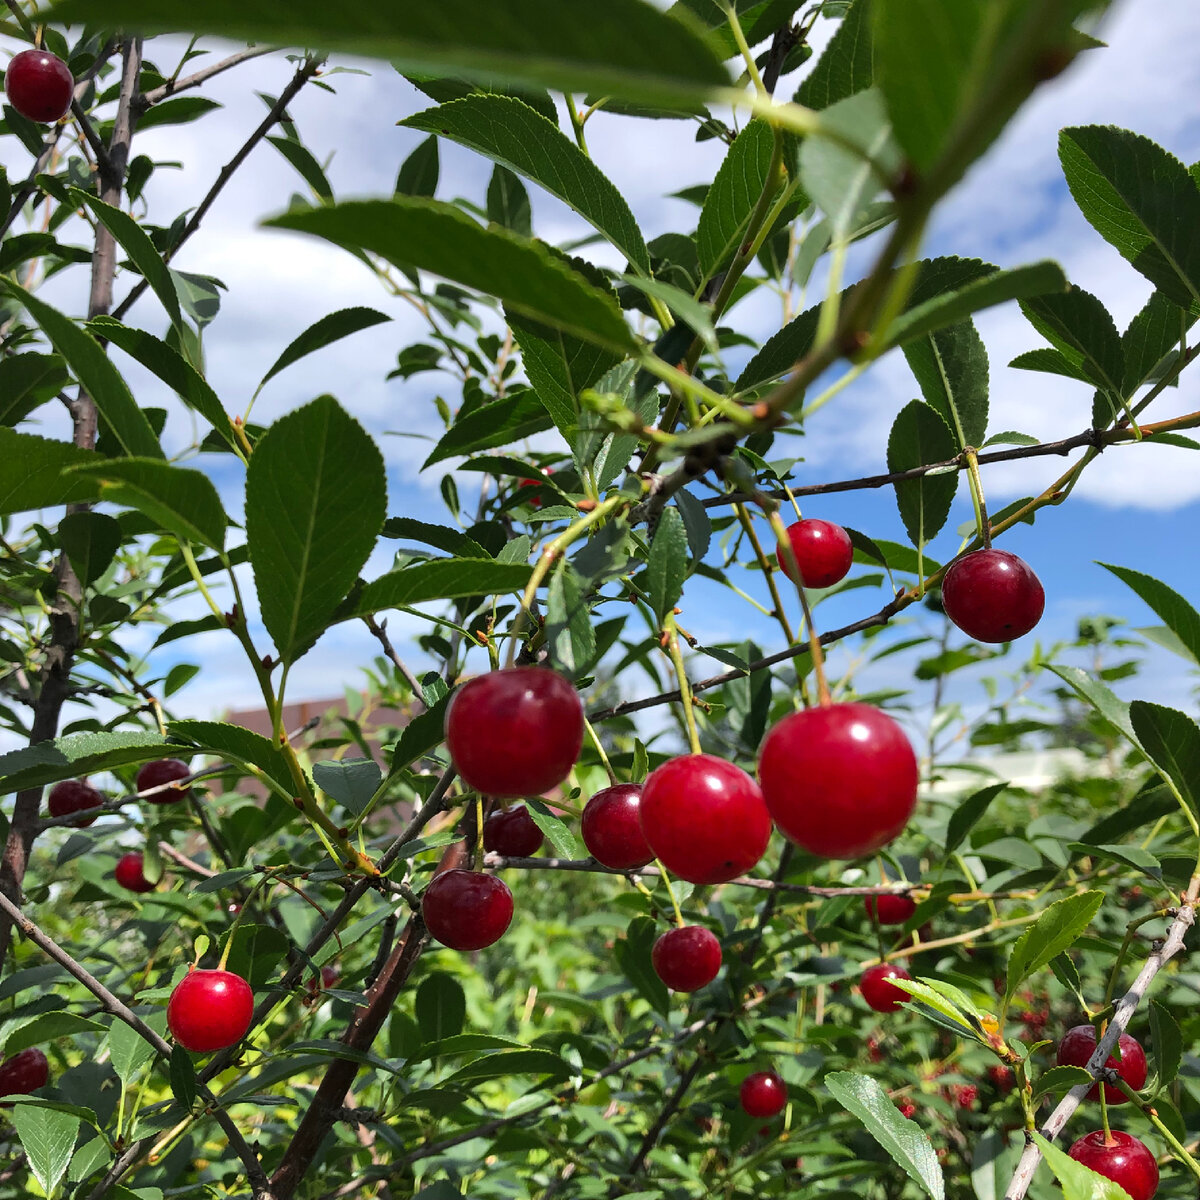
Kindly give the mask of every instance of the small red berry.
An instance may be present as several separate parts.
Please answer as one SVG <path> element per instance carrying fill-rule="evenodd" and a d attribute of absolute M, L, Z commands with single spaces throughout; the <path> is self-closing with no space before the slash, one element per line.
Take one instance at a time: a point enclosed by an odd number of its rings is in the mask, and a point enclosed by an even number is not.
<path fill-rule="evenodd" d="M 1101 1129 L 1078 1139 L 1067 1152 L 1071 1158 L 1122 1187 L 1133 1200 L 1151 1200 L 1158 1188 L 1159 1174 L 1156 1158 L 1141 1141 L 1127 1133 L 1113 1130 L 1109 1140 Z"/>
<path fill-rule="evenodd" d="M 1135 1091 L 1145 1086 L 1148 1070 L 1146 1055 L 1137 1040 L 1125 1032 L 1118 1039 L 1120 1059 L 1110 1053 L 1104 1067 L 1113 1069 Z M 1065 1034 L 1058 1046 L 1056 1060 L 1058 1065 L 1085 1066 L 1095 1051 L 1097 1043 L 1096 1031 L 1091 1024 L 1082 1024 L 1073 1027 Z M 1104 1096 L 1109 1105 L 1123 1104 L 1128 1100 L 1118 1088 L 1110 1084 L 1104 1084 Z M 1090 1099 L 1098 1099 L 1100 1084 L 1096 1082 L 1086 1095 Z"/>
<path fill-rule="evenodd" d="M 192 968 L 172 990 L 167 1009 L 167 1024 L 174 1039 L 187 1050 L 196 1053 L 205 1053 L 224 1049 L 240 1041 L 249 1029 L 253 1015 L 253 992 L 246 980 L 227 970 L 209 970 Z"/>
<path fill-rule="evenodd" d="M 903 1117 L 910 1119 L 916 1114 L 917 1109 L 915 1104 L 909 1100 L 902 1100 L 896 1102 L 897 1107 Z"/>
<path fill-rule="evenodd" d="M 162 791 L 143 797 L 148 803 L 165 804 L 181 801 L 190 794 L 190 787 L 181 788 L 177 786 L 161 787 L 190 776 L 193 772 L 187 764 L 177 759 L 163 759 L 144 764 L 139 770 L 136 777 L 136 791 L 140 793 L 162 787 Z"/>
<path fill-rule="evenodd" d="M 145 878 L 144 871 L 144 855 L 140 852 L 129 852 L 119 859 L 114 870 L 115 881 L 122 887 L 135 893 L 145 893 L 154 890 L 156 885 Z"/>
<path fill-rule="evenodd" d="M 859 987 L 865 1001 L 875 1011 L 888 1013 L 897 1011 L 901 1005 L 912 998 L 909 994 L 891 983 L 892 979 L 912 979 L 911 975 L 904 969 L 893 964 L 881 963 L 867 969 L 861 976 Z"/>
<path fill-rule="evenodd" d="M 788 538 L 794 553 L 800 576 L 798 581 L 787 555 L 781 550 L 777 550 L 776 557 L 780 569 L 794 582 L 802 582 L 808 588 L 828 588 L 841 581 L 849 571 L 853 560 L 853 546 L 847 532 L 840 526 L 825 520 L 805 518 L 787 527 Z"/>
<path fill-rule="evenodd" d="M 1012 1090 L 1015 1085 L 1015 1077 L 1012 1068 L 1006 1065 L 994 1065 L 988 1068 L 988 1073 L 992 1082 L 1002 1093 L 1006 1094 Z"/>
<path fill-rule="evenodd" d="M 1009 641 L 1024 635 L 1036 626 L 1044 611 L 1045 597 L 1043 587 L 1032 569 L 1015 554 L 999 549 L 981 549 L 954 561 L 947 570 L 942 583 L 942 602 L 946 615 L 959 629 L 978 641 L 993 643 Z"/>
<path fill-rule="evenodd" d="M 642 830 L 639 814 L 642 790 L 638 784 L 618 784 L 594 793 L 584 808 L 581 821 L 581 834 L 587 850 L 601 864 L 613 870 L 631 870 L 640 868 L 652 861 L 654 856 Z"/>
<path fill-rule="evenodd" d="M 512 893 L 502 880 L 493 875 L 460 869 L 451 869 L 437 874 L 428 886 L 422 899 L 422 915 L 430 934 L 448 948 L 464 951 L 478 950 L 494 944 L 509 927 L 514 910 Z"/>
<path fill-rule="evenodd" d="M 704 987 L 715 978 L 721 967 L 722 955 L 719 941 L 711 931 L 701 926 L 684 926 L 669 930 L 660 936 L 653 945 L 651 955 L 653 968 L 665 985 L 673 991 L 692 992 Z"/>
<path fill-rule="evenodd" d="M 50 791 L 48 797 L 48 809 L 51 816 L 56 818 L 69 816 L 75 813 L 98 808 L 104 804 L 104 798 L 98 791 L 82 780 L 65 780 L 56 784 Z M 76 827 L 82 828 L 92 825 L 99 814 L 96 813 L 86 819 L 74 821 Z"/>
<path fill-rule="evenodd" d="M 456 690 L 445 713 L 446 742 L 454 765 L 466 785 L 483 793 L 503 798 L 540 795 L 554 788 L 567 776 L 578 757 L 583 738 L 584 718 L 582 703 L 574 686 L 563 676 L 545 667 L 529 666 L 498 670 L 470 679 Z"/>
<path fill-rule="evenodd" d="M 520 483 L 517 490 L 519 494 L 531 489 L 536 489 L 543 485 L 546 476 L 553 474 L 553 468 L 545 467 L 540 469 L 543 477 L 540 479 L 532 477 L 524 478 Z M 521 497 L 534 508 L 541 508 L 543 502 L 541 497 L 535 494 L 527 499 Z"/>
<path fill-rule="evenodd" d="M 30 1047 L 0 1062 L 0 1095 L 28 1094 L 47 1084 L 49 1079 L 49 1064 L 46 1056 L 40 1048 Z"/>
<path fill-rule="evenodd" d="M 639 810 L 641 829 L 653 853 L 672 873 L 689 882 L 704 885 L 725 882 L 753 869 L 764 853 L 770 838 L 771 821 L 759 787 L 749 775 L 728 761 L 709 754 L 694 754 L 670 759 L 651 773 L 644 784 Z"/>
<path fill-rule="evenodd" d="M 878 896 L 869 896 L 864 898 L 865 906 L 868 916 L 883 926 L 903 925 L 913 914 L 917 906 L 915 901 L 907 895 L 882 894 Z"/>
<path fill-rule="evenodd" d="M 787 1088 L 782 1078 L 773 1070 L 752 1073 L 743 1080 L 739 1089 L 739 1097 L 741 1106 L 748 1115 L 755 1118 L 768 1118 L 773 1117 L 783 1110 L 787 1102 Z"/>
<path fill-rule="evenodd" d="M 851 859 L 874 852 L 893 840 L 903 830 L 916 805 L 919 775 L 916 757 L 907 736 L 893 719 L 878 709 L 856 702 L 811 708 L 786 716 L 767 733 L 759 750 L 758 773 L 767 807 L 782 833 L 807 852 L 823 858 Z"/>
<path fill-rule="evenodd" d="M 973 1108 L 978 1095 L 978 1088 L 974 1085 L 955 1085 L 953 1092 L 954 1103 L 962 1110 L 969 1110 Z"/>
<path fill-rule="evenodd" d="M 483 839 L 484 849 L 508 857 L 528 857 L 534 855 L 543 845 L 544 835 L 524 805 L 519 805 L 506 810 L 497 810 L 490 815 L 484 824 Z"/>
<path fill-rule="evenodd" d="M 8 65 L 5 75 L 5 94 L 14 109 L 29 120 L 51 125 L 60 120 L 70 108 L 75 82 L 68 66 L 54 54 L 42 49 L 27 49 L 15 55 Z"/>

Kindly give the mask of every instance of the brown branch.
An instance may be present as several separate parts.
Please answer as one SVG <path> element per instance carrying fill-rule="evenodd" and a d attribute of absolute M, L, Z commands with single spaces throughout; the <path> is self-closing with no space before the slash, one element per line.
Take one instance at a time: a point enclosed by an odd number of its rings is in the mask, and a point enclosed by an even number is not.
<path fill-rule="evenodd" d="M 1200 892 L 1200 873 L 1193 876 L 1165 938 L 1148 957 L 1133 984 L 1117 1004 L 1111 1021 L 1086 1066 L 1093 1079 L 1098 1078 L 1110 1055 L 1156 975 L 1171 958 L 1184 949 L 1184 937 L 1194 923 L 1197 897 Z M 1036 1144 L 1029 1140 L 1006 1191 L 1004 1200 L 1024 1200 L 1042 1154 Z M 1090 1088 L 1091 1083 L 1082 1083 L 1072 1088 L 1052 1112 L 1040 1131 L 1047 1140 L 1053 1141 L 1079 1106 Z"/>
<path fill-rule="evenodd" d="M 423 693 L 421 685 L 411 670 L 398 654 L 394 648 L 386 632 L 386 621 L 378 622 L 372 614 L 368 614 L 363 620 L 370 632 L 380 643 L 386 656 L 400 673 L 416 696 L 421 697 Z"/>
<path fill-rule="evenodd" d="M 248 60 L 275 52 L 277 48 L 273 46 L 252 46 L 223 59 L 180 80 L 169 80 L 159 87 L 139 95 L 135 100 L 135 107 L 139 113 L 164 100 L 183 91 L 198 87 L 214 76 L 233 68 Z"/>

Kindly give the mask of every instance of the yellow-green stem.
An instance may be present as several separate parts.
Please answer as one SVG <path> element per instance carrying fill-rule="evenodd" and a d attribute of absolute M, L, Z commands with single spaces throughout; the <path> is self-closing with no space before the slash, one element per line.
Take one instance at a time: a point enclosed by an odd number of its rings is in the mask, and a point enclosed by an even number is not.
<path fill-rule="evenodd" d="M 692 694 L 679 642 L 678 631 L 673 614 L 668 613 L 664 623 L 664 631 L 667 635 L 669 652 L 678 680 L 690 748 L 693 755 L 702 753 L 696 721 Z"/>

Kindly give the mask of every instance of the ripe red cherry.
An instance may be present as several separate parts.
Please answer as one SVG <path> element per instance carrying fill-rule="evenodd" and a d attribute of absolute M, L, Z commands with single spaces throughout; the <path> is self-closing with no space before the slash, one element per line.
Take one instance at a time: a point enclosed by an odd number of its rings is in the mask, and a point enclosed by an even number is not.
<path fill-rule="evenodd" d="M 912 979 L 911 975 L 901 967 L 886 963 L 873 966 L 863 972 L 859 984 L 862 995 L 869 1007 L 878 1012 L 896 1012 L 903 1003 L 912 999 L 909 994 L 891 983 L 892 979 Z"/>
<path fill-rule="evenodd" d="M 49 1079 L 49 1064 L 46 1056 L 40 1048 L 30 1047 L 0 1062 L 0 1095 L 28 1094 L 46 1085 Z"/>
<path fill-rule="evenodd" d="M 841 581 L 849 571 L 853 558 L 853 547 L 847 532 L 839 525 L 819 519 L 805 518 L 789 526 L 786 531 L 796 559 L 801 579 L 797 580 L 786 554 L 780 550 L 775 553 L 779 567 L 793 582 L 802 582 L 808 588 L 828 588 Z"/>
<path fill-rule="evenodd" d="M 773 1117 L 783 1110 L 787 1102 L 787 1088 L 783 1080 L 774 1070 L 751 1073 L 740 1084 L 739 1095 L 741 1106 L 749 1116 L 757 1118 L 768 1118 Z"/>
<path fill-rule="evenodd" d="M 1043 587 L 1032 569 L 1015 554 L 999 549 L 982 549 L 966 555 L 950 565 L 942 581 L 942 602 L 946 615 L 959 629 L 980 642 L 999 643 L 1023 636 L 1036 626 L 1044 611 L 1045 597 Z"/>
<path fill-rule="evenodd" d="M 581 834 L 587 850 L 601 864 L 613 870 L 631 870 L 640 868 L 651 862 L 654 856 L 642 830 L 639 816 L 642 788 L 635 784 L 619 784 L 595 792 L 584 808 L 581 821 Z"/>
<path fill-rule="evenodd" d="M 422 913 L 426 926 L 433 937 L 447 947 L 464 951 L 478 950 L 494 944 L 507 929 L 513 916 L 514 906 L 511 892 L 505 883 L 494 875 L 453 868 L 436 875 L 427 888 L 422 901 Z"/>
<path fill-rule="evenodd" d="M 711 931 L 701 926 L 682 926 L 667 931 L 656 940 L 651 951 L 652 966 L 664 984 L 673 991 L 692 992 L 704 987 L 715 978 L 721 967 L 722 955 L 719 941 Z"/>
<path fill-rule="evenodd" d="M 1148 1070 L 1147 1061 L 1143 1048 L 1131 1035 L 1124 1033 L 1119 1037 L 1120 1061 L 1111 1053 L 1105 1063 L 1106 1067 L 1116 1070 L 1120 1077 L 1135 1091 L 1145 1086 Z M 1071 1028 L 1060 1041 L 1056 1056 L 1058 1065 L 1085 1066 L 1096 1049 L 1097 1039 L 1094 1027 L 1088 1024 L 1081 1024 Z M 1105 1083 L 1104 1092 L 1107 1103 L 1113 1105 L 1127 1102 L 1125 1095 L 1115 1086 Z M 1099 1099 L 1100 1083 L 1095 1083 L 1087 1094 L 1087 1099 Z"/>
<path fill-rule="evenodd" d="M 545 467 L 541 471 L 543 478 L 528 477 L 522 480 L 518 487 L 518 494 L 530 489 L 536 489 L 544 483 L 544 477 L 553 474 L 553 468 Z M 524 500 L 536 509 L 542 507 L 542 498 L 536 494 Z"/>
<path fill-rule="evenodd" d="M 179 759 L 161 759 L 144 764 L 139 770 L 136 777 L 136 791 L 140 793 L 187 777 L 192 774 L 191 768 Z M 185 799 L 190 793 L 190 788 L 166 787 L 154 794 L 143 798 L 148 802 L 158 804 L 174 803 Z"/>
<path fill-rule="evenodd" d="M 28 120 L 51 125 L 61 119 L 70 108 L 75 82 L 68 66 L 54 54 L 41 49 L 28 49 L 15 55 L 8 66 L 5 75 L 5 94 L 14 109 Z"/>
<path fill-rule="evenodd" d="M 751 777 L 733 764 L 709 754 L 681 756 L 664 763 L 649 775 L 642 789 L 639 814 L 642 831 L 653 853 L 672 873 L 694 884 L 713 884 L 727 881 L 752 869 L 766 851 L 772 824 L 761 792 Z"/>
<path fill-rule="evenodd" d="M 491 796 L 508 797 L 543 794 L 558 785 L 574 766 L 582 744 L 584 721 L 583 706 L 573 685 L 560 674 L 541 666 L 506 668 L 472 678 L 454 693 L 446 713 L 445 729 L 447 745 L 456 770 L 467 785 Z"/>
<path fill-rule="evenodd" d="M 187 1050 L 198 1053 L 205 1053 L 224 1049 L 240 1041 L 250 1027 L 254 1005 L 252 989 L 245 979 L 229 971 L 193 969 L 175 987 L 168 1001 L 167 1024 L 175 1040 Z"/>
<path fill-rule="evenodd" d="M 1140 1140 L 1125 1132 L 1112 1130 L 1110 1141 L 1101 1129 L 1077 1140 L 1067 1152 L 1071 1158 L 1124 1188 L 1132 1200 L 1151 1200 L 1157 1189 L 1159 1178 L 1158 1166 L 1154 1156 Z"/>
<path fill-rule="evenodd" d="M 77 812 L 100 807 L 104 801 L 102 795 L 83 780 L 66 780 L 58 783 L 50 790 L 48 797 L 48 809 L 52 817 L 65 817 Z M 85 819 L 74 822 L 75 826 L 81 828 L 89 826 L 96 820 L 97 813 Z"/>
<path fill-rule="evenodd" d="M 509 857 L 528 857 L 536 853 L 544 844 L 544 834 L 523 804 L 506 810 L 498 810 L 492 813 L 485 822 L 483 834 L 484 849 Z"/>
<path fill-rule="evenodd" d="M 882 894 L 878 896 L 869 896 L 864 898 L 865 908 L 869 917 L 882 925 L 902 925 L 913 915 L 917 906 L 915 901 L 907 895 Z"/>
<path fill-rule="evenodd" d="M 901 833 L 916 805 L 919 772 L 916 757 L 902 728 L 884 712 L 862 703 L 845 703 L 808 709 L 785 717 L 768 732 L 759 751 L 758 773 L 767 807 L 777 826 L 792 841 L 815 856 L 848 860 L 877 851 Z"/>
<path fill-rule="evenodd" d="M 129 852 L 119 859 L 114 870 L 114 877 L 120 886 L 133 892 L 144 893 L 154 890 L 156 885 L 145 878 L 144 871 L 144 855 L 140 852 Z"/>

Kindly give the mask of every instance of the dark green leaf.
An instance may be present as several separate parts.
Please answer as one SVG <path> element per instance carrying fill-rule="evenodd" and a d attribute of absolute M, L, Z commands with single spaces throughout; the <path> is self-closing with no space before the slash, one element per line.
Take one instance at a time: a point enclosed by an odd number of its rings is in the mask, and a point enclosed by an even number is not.
<path fill-rule="evenodd" d="M 711 543 L 712 525 L 707 509 L 686 489 L 681 489 L 675 494 L 674 501 L 683 519 L 688 543 L 688 550 L 693 568 L 702 561 Z"/>
<path fill-rule="evenodd" d="M 1082 368 L 1075 365 L 1060 351 L 1050 348 L 1039 348 L 1021 354 L 1012 359 L 1008 366 L 1017 369 L 1036 371 L 1059 375 L 1086 383 L 1093 382 Z"/>
<path fill-rule="evenodd" d="M 1034 1083 L 1033 1098 L 1036 1099 L 1046 1093 L 1063 1093 L 1080 1084 L 1093 1082 L 1093 1078 L 1083 1066 L 1064 1065 L 1051 1068 L 1039 1076 Z"/>
<path fill-rule="evenodd" d="M 1132 743 L 1140 748 L 1137 736 L 1130 721 L 1129 705 L 1120 699 L 1104 684 L 1080 668 L 1046 663 L 1046 667 L 1061 678 L 1071 687 L 1101 716 Z"/>
<path fill-rule="evenodd" d="M 486 200 L 486 210 L 488 219 L 517 234 L 526 237 L 532 237 L 532 210 L 528 192 L 517 175 L 498 163 L 494 168 L 489 183 Z"/>
<path fill-rule="evenodd" d="M 400 124 L 451 139 L 533 181 L 575 211 L 615 246 L 642 274 L 650 271 L 649 255 L 636 221 L 624 197 L 586 154 L 553 123 L 519 99 L 493 94 L 476 94 L 406 118 Z"/>
<path fill-rule="evenodd" d="M 944 1200 L 943 1176 L 929 1138 L 917 1123 L 903 1116 L 878 1082 L 869 1076 L 843 1071 L 826 1074 L 824 1081 L 825 1087 L 836 1101 L 860 1121 L 896 1164 L 934 1200 Z"/>
<path fill-rule="evenodd" d="M 443 460 L 510 443 L 549 428 L 552 421 L 537 394 L 529 390 L 521 390 L 476 408 L 453 424 L 422 465 L 422 470 Z"/>
<path fill-rule="evenodd" d="M 464 1065 L 446 1079 L 445 1083 L 450 1086 L 463 1083 L 503 1078 L 514 1075 L 535 1075 L 566 1079 L 573 1073 L 572 1069 L 559 1055 L 544 1049 L 506 1051 L 483 1055 Z"/>
<path fill-rule="evenodd" d="M 666 986 L 654 970 L 651 959 L 651 950 L 658 934 L 654 922 L 646 917 L 638 916 L 631 921 L 625 937 L 617 940 L 613 947 L 613 954 L 617 964 L 642 997 L 649 1002 L 654 1011 L 665 1017 L 669 1015 L 670 1003 Z"/>
<path fill-rule="evenodd" d="M 1200 729 L 1192 718 L 1178 710 L 1136 699 L 1130 704 L 1129 715 L 1134 732 L 1151 763 L 1173 783 L 1193 814 L 1200 814 Z"/>
<path fill-rule="evenodd" d="M 487 558 L 487 553 L 478 543 L 458 530 L 448 526 L 435 525 L 406 517 L 394 517 L 385 521 L 382 533 L 384 537 L 424 543 L 456 556 L 474 558 Z"/>
<path fill-rule="evenodd" d="M 171 1088 L 176 1101 L 186 1112 L 190 1112 L 196 1098 L 197 1084 L 195 1069 L 191 1056 L 180 1044 L 172 1047 L 169 1068 L 169 1073 Z"/>
<path fill-rule="evenodd" d="M 887 459 L 889 472 L 897 472 L 953 458 L 957 452 L 954 437 L 942 416 L 928 404 L 914 399 L 901 410 L 892 426 L 888 444 Z M 912 479 L 898 481 L 894 484 L 900 514 L 914 546 L 921 548 L 936 535 L 947 519 L 958 485 L 958 472 L 950 474 L 922 476 Z"/>
<path fill-rule="evenodd" d="M 432 600 L 451 599 L 475 595 L 489 595 L 523 590 L 533 571 L 526 563 L 501 563 L 491 559 L 456 559 L 416 563 L 389 573 L 367 584 L 354 600 L 351 611 L 339 614 L 343 619 Z"/>
<path fill-rule="evenodd" d="M 1181 594 L 1152 576 L 1127 568 L 1101 562 L 1103 566 L 1128 586 L 1155 612 L 1194 658 L 1200 658 L 1200 614 Z"/>
<path fill-rule="evenodd" d="M 493 226 L 485 229 L 452 205 L 415 197 L 395 197 L 390 200 L 351 201 L 326 208 L 292 212 L 269 220 L 268 225 L 313 234 L 348 249 L 376 253 L 397 266 L 423 269 L 494 296 L 512 308 L 536 320 L 624 353 L 636 346 L 616 303 L 595 289 L 544 246 Z"/>
<path fill-rule="evenodd" d="M 1158 1001 L 1150 1000 L 1150 1016 L 1152 1047 L 1159 1088 L 1167 1088 L 1177 1077 L 1182 1060 L 1183 1040 L 1179 1026 L 1170 1011 Z"/>
<path fill-rule="evenodd" d="M 17 1027 L 10 1032 L 4 1042 L 4 1052 L 6 1056 L 12 1056 L 31 1046 L 39 1046 L 58 1038 L 73 1037 L 83 1033 L 104 1032 L 105 1026 L 70 1012 L 61 1010 L 44 1013 Z"/>
<path fill-rule="evenodd" d="M 562 859 L 578 859 L 586 856 L 583 846 L 567 824 L 549 810 L 543 801 L 536 799 L 531 799 L 526 802 L 531 818 L 542 831 L 553 848 L 555 856 Z"/>
<path fill-rule="evenodd" d="M 124 454 L 163 459 L 163 452 L 145 414 L 136 402 L 118 371 L 96 340 L 72 321 L 8 279 L 0 282 L 27 310 L 97 404 L 102 432 L 120 446 Z"/>
<path fill-rule="evenodd" d="M 652 542 L 646 570 L 644 588 L 661 627 L 682 594 L 683 584 L 687 574 L 688 552 L 688 541 L 682 518 L 677 509 L 668 507 L 663 512 Z"/>
<path fill-rule="evenodd" d="M 1121 396 L 1124 371 L 1124 359 L 1120 336 L 1111 316 L 1098 299 L 1083 289 L 1073 285 L 1067 291 L 1033 298 L 1021 302 L 1021 309 L 1037 330 L 1093 385 L 1107 391 L 1115 398 Z"/>
<path fill-rule="evenodd" d="M 73 1152 L 80 1125 L 79 1116 L 39 1106 L 22 1104 L 12 1109 L 11 1118 L 27 1156 L 30 1168 L 47 1196 L 53 1195 L 66 1172 Z"/>
<path fill-rule="evenodd" d="M 855 0 L 815 65 L 803 81 L 795 95 L 796 102 L 814 109 L 823 109 L 872 85 L 874 78 L 873 52 L 869 14 L 869 0 Z"/>
<path fill-rule="evenodd" d="M 1162 872 L 1161 865 L 1156 857 L 1148 851 L 1140 847 L 1115 844 L 1099 844 L 1092 842 L 1076 842 L 1070 844 L 1068 848 L 1072 853 L 1086 854 L 1099 858 L 1120 862 L 1161 882 Z"/>
<path fill-rule="evenodd" d="M 246 487 L 246 529 L 263 622 L 285 664 L 294 661 L 317 640 L 354 584 L 379 535 L 386 511 L 386 480 L 382 456 L 373 440 L 331 397 L 322 397 L 289 413 L 274 424 L 260 440 L 248 467 Z"/>
<path fill-rule="evenodd" d="M 706 278 L 712 276 L 724 267 L 737 251 L 751 215 L 767 182 L 774 141 L 771 129 L 764 121 L 755 120 L 748 123 L 731 145 L 706 196 L 700 217 L 696 238 L 700 266 Z"/>
<path fill-rule="evenodd" d="M 54 783 L 64 779 L 84 776 L 124 765 L 146 762 L 163 756 L 170 744 L 162 736 L 146 732 L 95 733 L 89 732 L 70 735 L 0 755 L 0 794 L 7 794 L 27 788 Z"/>
<path fill-rule="evenodd" d="M 1195 305 L 1185 309 L 1174 303 L 1161 292 L 1155 292 L 1131 322 L 1122 339 L 1125 369 L 1121 390 L 1126 397 L 1131 396 L 1141 384 L 1158 379 L 1164 363 L 1178 347 L 1185 330 L 1191 328 L 1200 312 Z"/>
<path fill-rule="evenodd" d="M 292 166 L 320 200 L 332 202 L 334 197 L 332 188 L 322 168 L 310 151 L 303 145 L 292 138 L 269 136 L 266 140 L 271 143 Z"/>
<path fill-rule="evenodd" d="M 984 814 L 992 802 L 1009 784 L 1003 783 L 993 784 L 979 790 L 960 803 L 951 816 L 948 824 L 944 854 L 947 859 L 962 845 L 971 830 Z"/>
<path fill-rule="evenodd" d="M 569 564 L 564 562 L 554 573 L 551 579 L 546 601 L 546 638 L 554 665 L 572 678 L 587 670 L 595 656 L 596 648 L 595 632 L 585 600 L 585 591 L 582 580 Z"/>
<path fill-rule="evenodd" d="M 1090 891 L 1069 896 L 1052 904 L 1043 911 L 1036 922 L 1023 933 L 1011 952 L 1007 970 L 1007 996 L 1013 996 L 1023 980 L 1045 966 L 1053 958 L 1070 948 L 1085 931 L 1103 903 L 1104 895 L 1102 891 Z"/>
<path fill-rule="evenodd" d="M 415 1002 L 415 1013 L 425 1043 L 437 1043 L 461 1033 L 465 1021 L 466 1001 L 463 989 L 456 979 L 446 973 L 435 971 L 422 980 L 416 991 Z"/>
<path fill-rule="evenodd" d="M 180 720 L 169 723 L 168 734 L 214 756 L 228 759 L 240 765 L 249 764 L 257 768 L 287 791 L 292 791 L 296 786 L 285 756 L 268 738 L 237 725 L 213 721 L 197 720 Z"/>
<path fill-rule="evenodd" d="M 256 389 L 256 394 L 271 379 L 284 369 L 307 355 L 355 333 L 391 320 L 384 314 L 366 307 L 354 307 L 337 311 L 320 319 L 291 342 L 264 376 Z"/>
<path fill-rule="evenodd" d="M 87 586 L 96 581 L 108 568 L 121 545 L 122 537 L 120 524 L 115 518 L 101 513 L 88 511 L 67 514 L 60 520 L 57 531 L 59 542 L 67 556 L 80 583 Z"/>
<path fill-rule="evenodd" d="M 943 418 L 953 433 L 959 449 L 980 446 L 987 435 L 989 369 L 986 349 L 973 323 L 969 320 L 907 343 L 904 352 L 925 399 Z"/>
<path fill-rule="evenodd" d="M 437 137 L 431 135 L 422 141 L 403 162 L 399 170 L 394 189 L 395 194 L 418 196 L 433 198 L 439 181 L 440 163 Z"/>
<path fill-rule="evenodd" d="M 199 119 L 209 112 L 222 107 L 217 101 L 201 96 L 177 96 L 159 102 L 140 115 L 137 122 L 138 131 L 144 131 L 150 128 L 190 123 Z"/>
<path fill-rule="evenodd" d="M 312 771 L 314 781 L 322 790 L 354 815 L 362 813 L 380 785 L 382 778 L 381 769 L 373 759 L 361 758 L 351 758 L 317 762 L 313 764 Z"/>
<path fill-rule="evenodd" d="M 62 359 L 55 355 L 24 353 L 0 360 L 0 426 L 15 426 L 43 403 L 55 397 L 67 382 L 69 377 Z"/>

